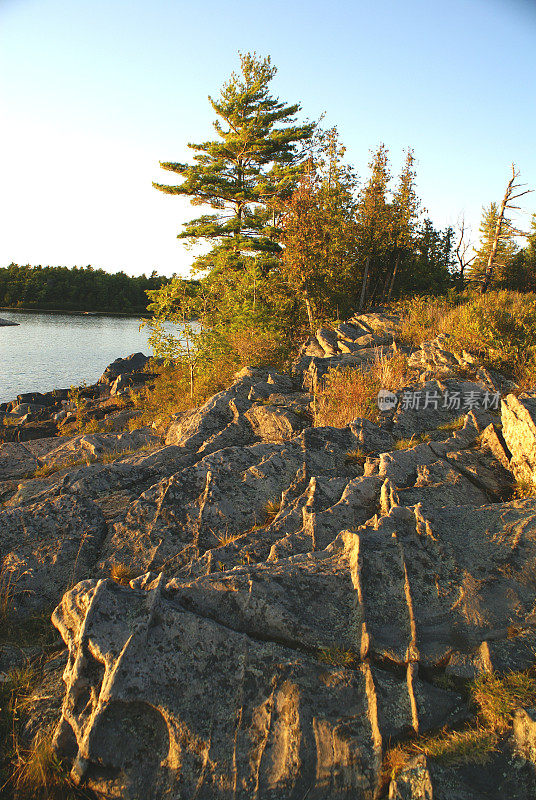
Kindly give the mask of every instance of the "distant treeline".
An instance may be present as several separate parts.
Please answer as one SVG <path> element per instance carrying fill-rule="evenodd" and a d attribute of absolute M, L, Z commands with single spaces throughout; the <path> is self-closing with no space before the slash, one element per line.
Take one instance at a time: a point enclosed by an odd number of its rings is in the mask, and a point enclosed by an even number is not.
<path fill-rule="evenodd" d="M 101 269 L 94 269 L 90 266 L 84 267 L 21 266 L 11 263 L 8 267 L 0 268 L 0 307 L 52 309 L 78 311 L 129 312 L 140 312 L 146 309 L 148 301 L 145 291 L 159 289 L 171 279 L 157 275 L 154 270 L 149 278 L 145 274 L 135 277 L 131 277 L 122 272 L 110 274 Z"/>

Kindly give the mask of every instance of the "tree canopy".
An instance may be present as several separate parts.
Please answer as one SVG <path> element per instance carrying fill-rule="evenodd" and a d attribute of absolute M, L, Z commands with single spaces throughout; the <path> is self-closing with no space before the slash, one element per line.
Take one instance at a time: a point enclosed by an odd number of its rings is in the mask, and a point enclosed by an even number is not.
<path fill-rule="evenodd" d="M 302 162 L 315 127 L 314 123 L 295 124 L 295 116 L 300 109 L 299 103 L 289 105 L 270 95 L 269 85 L 277 72 L 269 57 L 260 58 L 254 53 L 240 54 L 240 73 L 234 73 L 223 86 L 219 99 L 208 98 L 217 116 L 214 126 L 218 139 L 188 146 L 195 152 L 192 163 L 160 162 L 161 167 L 182 177 L 184 181 L 178 185 L 152 184 L 159 190 L 168 194 L 189 196 L 194 205 L 206 204 L 215 211 L 186 223 L 178 237 L 194 241 L 207 240 L 213 242 L 212 250 L 198 259 L 195 266 L 200 270 L 213 269 L 217 264 L 222 252 L 232 251 L 235 267 L 237 258 L 244 253 L 279 253 L 277 237 L 278 201 L 290 195 L 297 182 Z"/>

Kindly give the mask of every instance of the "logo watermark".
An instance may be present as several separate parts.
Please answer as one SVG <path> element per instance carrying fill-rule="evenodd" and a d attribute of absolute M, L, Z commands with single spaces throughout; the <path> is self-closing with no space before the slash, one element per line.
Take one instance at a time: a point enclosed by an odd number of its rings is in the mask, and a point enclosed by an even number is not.
<path fill-rule="evenodd" d="M 380 389 L 377 399 L 377 403 L 379 408 L 381 412 L 393 410 L 398 404 L 398 399 L 396 394 L 388 390 L 384 389 Z"/>
<path fill-rule="evenodd" d="M 397 407 L 403 410 L 425 410 L 429 409 L 436 410 L 461 411 L 467 412 L 473 410 L 498 410 L 501 398 L 500 392 L 479 391 L 475 390 L 464 392 L 446 390 L 443 394 L 436 391 L 403 391 L 399 400 L 395 393 L 385 389 L 381 389 L 378 394 L 377 401 L 378 407 L 382 412 L 392 410 Z"/>

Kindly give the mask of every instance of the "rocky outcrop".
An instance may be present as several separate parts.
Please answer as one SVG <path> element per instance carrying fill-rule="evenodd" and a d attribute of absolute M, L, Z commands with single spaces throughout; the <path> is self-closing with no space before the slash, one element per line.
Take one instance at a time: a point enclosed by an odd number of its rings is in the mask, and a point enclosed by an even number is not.
<path fill-rule="evenodd" d="M 18 564 L 17 605 L 21 615 L 57 602 L 53 620 L 70 653 L 64 673 L 65 695 L 55 737 L 55 749 L 71 766 L 73 779 L 99 795 L 122 798 L 254 798 L 258 800 L 348 798 L 472 797 L 472 779 L 482 782 L 488 797 L 528 800 L 533 786 L 529 773 L 511 765 L 531 751 L 532 711 L 518 711 L 516 739 L 505 737 L 491 761 L 492 781 L 471 764 L 459 769 L 422 755 L 411 761 L 387 784 L 381 760 L 393 744 L 471 720 L 466 683 L 482 674 L 528 668 L 536 645 L 534 566 L 536 562 L 536 499 L 513 498 L 519 464 L 532 465 L 531 396 L 508 394 L 499 417 L 498 401 L 512 389 L 504 377 L 480 368 L 468 354 L 453 353 L 445 336 L 408 353 L 414 371 L 378 424 L 358 417 L 344 428 L 313 427 L 313 396 L 330 368 L 352 366 L 366 371 L 379 354 L 399 351 L 397 317 L 380 313 L 359 315 L 335 329 L 320 329 L 303 347 L 290 376 L 267 369 L 242 369 L 231 386 L 193 411 L 176 415 L 161 442 L 152 430 L 83 435 L 5 445 L 0 452 L 4 564 Z"/>
<path fill-rule="evenodd" d="M 17 326 L 20 324 L 18 323 L 1 318 L 0 319 L 0 327 L 3 326 Z"/>
<path fill-rule="evenodd" d="M 511 465 L 516 475 L 521 479 L 536 484 L 536 393 L 525 392 L 518 395 L 510 394 L 502 401 L 502 431 L 504 440 L 512 455 L 511 460 Z"/>

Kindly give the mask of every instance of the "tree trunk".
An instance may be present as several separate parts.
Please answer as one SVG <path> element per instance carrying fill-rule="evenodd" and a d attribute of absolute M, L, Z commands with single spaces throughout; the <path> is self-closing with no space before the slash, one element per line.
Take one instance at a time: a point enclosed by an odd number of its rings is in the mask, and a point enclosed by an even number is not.
<path fill-rule="evenodd" d="M 313 317 L 311 305 L 307 293 L 305 293 L 304 299 L 307 311 L 310 330 L 311 334 L 314 334 L 315 330 L 314 318 Z"/>
<path fill-rule="evenodd" d="M 364 274 L 361 294 L 359 306 L 360 312 L 363 308 L 365 299 L 367 282 L 368 278 L 370 261 L 370 256 L 367 256 L 366 258 Z"/>
<path fill-rule="evenodd" d="M 398 254 L 396 258 L 395 265 L 393 271 L 389 289 L 387 297 L 387 302 L 389 302 L 391 298 L 395 282 L 395 280 L 399 265 L 400 261 L 400 255 Z"/>

